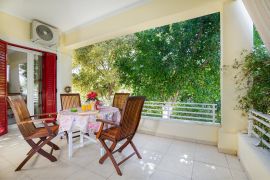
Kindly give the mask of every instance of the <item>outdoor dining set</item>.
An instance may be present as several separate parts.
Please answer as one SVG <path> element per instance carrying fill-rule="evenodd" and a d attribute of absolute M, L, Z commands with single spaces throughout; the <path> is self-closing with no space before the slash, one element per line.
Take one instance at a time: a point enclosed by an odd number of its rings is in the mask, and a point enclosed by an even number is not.
<path fill-rule="evenodd" d="M 110 106 L 106 106 L 91 102 L 87 104 L 81 104 L 80 94 L 69 93 L 67 94 L 60 94 L 61 106 L 61 110 L 58 112 L 34 115 L 30 115 L 25 102 L 21 96 L 9 96 L 8 101 L 13 111 L 17 125 L 25 141 L 31 146 L 31 150 L 28 152 L 26 157 L 16 169 L 15 171 L 20 171 L 30 158 L 37 153 L 42 156 L 53 162 L 58 160 L 53 154 L 53 150 L 61 150 L 58 146 L 51 141 L 56 137 L 66 138 L 68 147 L 68 156 L 70 160 L 72 158 L 74 149 L 83 147 L 88 143 L 96 143 L 100 148 L 100 156 L 99 163 L 102 164 L 109 157 L 118 175 L 123 175 L 119 167 L 119 166 L 135 154 L 140 159 L 142 158 L 132 140 L 136 132 L 141 118 L 141 114 L 145 98 L 142 96 L 132 96 L 128 93 L 115 93 L 112 105 Z M 117 152 L 121 153 L 129 144 L 133 148 L 134 152 L 119 162 L 116 162 L 113 154 Z M 46 144 L 51 147 L 50 153 L 43 149 Z M 74 138 L 79 138 L 79 143 L 75 143 Z M 119 144 L 120 141 L 124 141 L 123 143 Z"/>

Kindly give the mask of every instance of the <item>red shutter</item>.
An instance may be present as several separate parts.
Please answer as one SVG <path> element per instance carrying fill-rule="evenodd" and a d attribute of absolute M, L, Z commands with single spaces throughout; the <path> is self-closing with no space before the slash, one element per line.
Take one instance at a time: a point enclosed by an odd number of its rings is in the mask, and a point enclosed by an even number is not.
<path fill-rule="evenodd" d="M 7 44 L 4 42 L 0 40 L 0 135 L 6 134 L 7 132 L 7 103 L 6 99 L 7 95 L 7 80 L 6 73 L 7 61 L 6 57 L 7 51 Z"/>
<path fill-rule="evenodd" d="M 43 74 L 42 79 L 43 77 L 42 84 L 42 109 L 43 113 L 49 113 L 56 112 L 56 56 L 57 58 L 56 54 L 48 53 L 44 53 L 43 58 Z"/>

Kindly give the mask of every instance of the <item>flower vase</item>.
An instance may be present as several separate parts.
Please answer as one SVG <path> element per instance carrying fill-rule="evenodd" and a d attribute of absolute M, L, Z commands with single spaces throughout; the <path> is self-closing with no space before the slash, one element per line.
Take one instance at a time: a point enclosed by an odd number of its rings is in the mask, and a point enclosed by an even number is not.
<path fill-rule="evenodd" d="M 98 110 L 99 110 L 99 106 L 96 102 L 95 104 L 95 109 Z"/>

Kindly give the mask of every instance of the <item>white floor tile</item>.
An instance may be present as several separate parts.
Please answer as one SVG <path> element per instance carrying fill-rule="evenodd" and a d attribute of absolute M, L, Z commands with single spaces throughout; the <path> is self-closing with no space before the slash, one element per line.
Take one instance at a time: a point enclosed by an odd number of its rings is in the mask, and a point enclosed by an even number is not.
<path fill-rule="evenodd" d="M 156 171 L 150 178 L 150 180 L 190 180 L 190 178 L 183 177 L 179 175 L 169 172 L 165 171 Z"/>
<path fill-rule="evenodd" d="M 71 175 L 67 178 L 64 180 L 104 180 L 107 178 L 104 178 L 98 175 L 93 173 L 88 170 L 83 170 L 85 169 L 78 171 Z"/>
<path fill-rule="evenodd" d="M 134 163 L 130 161 L 128 161 L 121 165 L 120 168 L 123 174 L 122 176 L 119 176 L 115 171 L 111 177 L 109 177 L 109 180 L 119 180 L 123 179 L 128 180 L 140 180 L 149 179 L 152 174 L 153 174 L 155 170 L 152 166 L 147 164 L 143 164 L 139 165 Z"/>
<path fill-rule="evenodd" d="M 201 162 L 218 165 L 219 166 L 228 167 L 228 164 L 226 159 L 225 154 L 221 153 L 219 153 L 216 147 L 208 145 L 204 145 L 198 144 L 196 148 L 195 155 L 194 161 L 195 160 Z"/>
<path fill-rule="evenodd" d="M 74 173 L 82 170 L 81 168 L 77 166 L 72 164 L 68 164 L 60 161 L 56 162 L 55 162 L 45 167 L 39 168 L 41 167 L 36 168 L 32 168 L 30 169 L 24 170 L 26 174 L 30 176 L 33 179 L 43 179 L 41 180 L 57 179 L 59 180 L 67 178 Z"/>
<path fill-rule="evenodd" d="M 54 151 L 53 155 L 59 160 L 56 162 L 51 162 L 45 158 L 39 155 L 33 156 L 20 172 L 14 172 L 15 169 L 26 156 L 26 153 L 30 150 L 30 146 L 23 140 L 16 126 L 8 132 L 10 133 L 0 137 L 0 179 L 34 179 L 47 179 L 45 180 L 55 179 L 59 180 L 64 179 L 94 179 L 119 180 L 123 179 L 128 180 L 142 180 L 146 179 L 157 180 L 172 180 L 176 179 L 183 180 L 187 180 L 192 178 L 192 180 L 214 180 L 218 179 L 235 180 L 247 180 L 247 177 L 237 157 L 223 154 L 218 152 L 217 147 L 213 146 L 204 145 L 158 137 L 137 133 L 134 138 L 134 142 L 142 157 L 141 160 L 135 155 L 120 166 L 123 176 L 118 176 L 109 158 L 101 166 L 98 162 L 100 155 L 99 146 L 96 144 L 91 144 L 79 149 L 75 150 L 72 158 L 68 159 L 68 152 L 66 139 L 55 138 L 53 141 L 62 149 L 58 151 Z M 118 162 L 134 151 L 129 145 L 122 153 L 114 153 Z M 47 146 L 45 149 L 50 150 Z"/>
<path fill-rule="evenodd" d="M 7 162 L 5 162 L 1 161 L 0 175 L 0 179 L 3 180 L 31 180 L 30 176 L 28 175 L 23 171 L 16 172 L 14 171 L 16 167 L 12 165 L 11 165 Z M 4 164 L 1 163 L 6 163 Z"/>
<path fill-rule="evenodd" d="M 158 170 L 162 170 L 174 173 L 187 178 L 191 178 L 193 166 L 193 161 L 191 158 L 180 155 L 176 156 L 177 155 L 166 155 L 162 160 L 160 164 L 157 168 Z"/>
<path fill-rule="evenodd" d="M 144 134 L 140 134 L 138 133 L 134 136 L 133 141 L 136 146 L 137 147 L 141 147 L 148 143 L 152 138 L 151 138 L 152 136 Z"/>
<path fill-rule="evenodd" d="M 67 148 L 65 152 L 66 152 L 65 155 L 63 153 L 63 157 L 62 161 L 67 162 L 69 162 L 75 164 L 79 166 L 84 167 L 93 162 L 98 162 L 99 156 L 100 158 L 100 153 L 99 148 L 97 144 L 90 144 L 86 146 L 78 149 L 75 149 L 73 155 L 71 159 L 68 158 L 68 153 Z"/>
<path fill-rule="evenodd" d="M 13 165 L 11 163 L 0 155 L 0 170 L 3 169 L 11 167 Z"/>
<path fill-rule="evenodd" d="M 226 154 L 227 163 L 228 161 L 229 168 L 233 170 L 244 171 L 244 170 L 240 162 L 240 161 L 237 156 L 227 155 Z"/>
<path fill-rule="evenodd" d="M 153 135 L 153 138 L 143 146 L 143 148 L 151 150 L 156 151 L 163 153 L 166 153 L 167 152 L 169 148 L 172 143 L 172 140 L 167 138 L 163 138 L 155 137 Z"/>
<path fill-rule="evenodd" d="M 164 156 L 164 153 L 143 148 L 138 149 L 138 150 L 142 158 L 143 159 L 139 159 L 136 154 L 131 158 L 128 161 L 132 160 L 134 163 L 141 164 L 151 164 L 156 167 L 157 166 L 159 165 L 161 161 Z M 123 153 L 119 153 L 118 156 L 123 156 L 120 158 L 118 158 L 118 160 L 122 160 L 123 159 L 129 155 L 134 152 L 132 148 L 130 148 L 128 152 L 123 151 Z"/>
<path fill-rule="evenodd" d="M 226 168 L 219 166 L 211 164 L 204 163 L 198 162 L 194 162 L 194 165 L 192 177 L 193 180 L 231 180 L 232 178 L 231 174 L 228 168 Z"/>
<path fill-rule="evenodd" d="M 195 154 L 196 144 L 194 143 L 182 141 L 173 141 L 171 145 L 168 150 L 167 154 L 169 155 L 173 155 L 186 157 L 191 158 L 193 159 Z"/>
<path fill-rule="evenodd" d="M 232 173 L 233 180 L 248 180 L 248 178 L 246 174 L 242 171 L 235 170 L 231 170 L 231 175 Z"/>
<path fill-rule="evenodd" d="M 86 166 L 85 169 L 90 171 L 105 178 L 109 178 L 115 171 L 114 167 L 111 161 L 109 160 L 111 159 L 107 159 L 103 164 L 99 164 L 98 160 L 96 161 L 94 161 Z"/>
<path fill-rule="evenodd" d="M 29 147 L 26 146 L 22 144 L 23 145 L 15 147 L 8 149 L 6 149 L 2 151 L 1 152 L 2 157 L 3 157 L 14 165 L 17 165 L 26 158 L 26 156 L 27 152 L 31 149 L 29 145 L 28 145 Z"/>

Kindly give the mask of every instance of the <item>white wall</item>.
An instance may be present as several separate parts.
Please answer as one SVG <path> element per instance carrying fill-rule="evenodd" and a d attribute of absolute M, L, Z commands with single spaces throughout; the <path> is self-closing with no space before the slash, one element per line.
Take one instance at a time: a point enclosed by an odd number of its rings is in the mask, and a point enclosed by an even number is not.
<path fill-rule="evenodd" d="M 57 56 L 58 56 L 57 65 L 57 110 L 59 111 L 61 108 L 60 95 L 61 93 L 65 93 L 63 89 L 67 86 L 71 86 L 72 84 L 72 58 L 70 54 L 58 53 Z"/>

